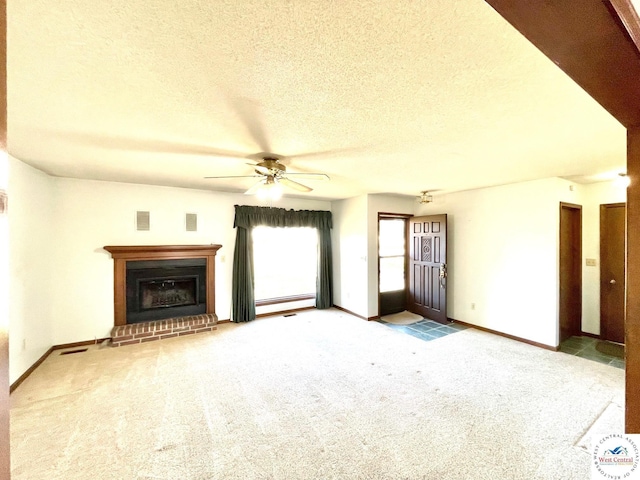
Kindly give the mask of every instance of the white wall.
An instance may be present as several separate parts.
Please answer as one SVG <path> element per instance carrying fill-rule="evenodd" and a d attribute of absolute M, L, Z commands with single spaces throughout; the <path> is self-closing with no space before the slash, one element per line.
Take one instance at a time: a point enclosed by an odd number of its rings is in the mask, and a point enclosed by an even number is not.
<path fill-rule="evenodd" d="M 59 243 L 56 238 L 58 227 L 56 216 L 57 209 L 54 179 L 39 171 L 10 157 L 8 190 L 9 200 L 9 279 L 10 379 L 12 383 L 39 359 L 54 343 L 54 319 L 52 311 L 52 305 L 54 297 L 53 285 L 64 280 L 52 267 Z"/>
<path fill-rule="evenodd" d="M 417 205 L 416 197 L 404 197 L 381 194 L 368 195 L 367 224 L 368 244 L 368 318 L 375 317 L 379 315 L 378 295 L 378 213 L 413 214 Z"/>
<path fill-rule="evenodd" d="M 363 195 L 353 198 L 332 202 L 332 211 L 333 223 L 332 240 L 334 291 L 333 303 L 363 317 L 368 317 L 368 242 L 367 210 L 368 206 L 367 196 Z"/>
<path fill-rule="evenodd" d="M 240 194 L 51 177 L 15 159 L 10 159 L 10 171 L 7 189 L 10 197 L 8 221 L 10 246 L 9 275 L 10 301 L 9 309 L 11 382 L 16 381 L 50 346 L 108 337 L 113 326 L 113 260 L 103 247 L 107 245 L 200 244 L 220 243 L 223 247 L 218 251 L 216 267 L 216 312 L 221 320 L 230 318 L 232 261 L 235 238 L 233 223 L 235 204 L 258 205 L 257 199 Z M 280 208 L 331 210 L 330 202 L 285 197 L 276 204 Z M 151 211 L 151 230 L 146 232 L 135 231 L 135 213 L 138 209 Z M 185 232 L 184 217 L 187 213 L 198 213 L 198 232 Z"/>
<path fill-rule="evenodd" d="M 626 188 L 620 186 L 614 182 L 602 182 L 593 184 L 581 186 L 583 194 L 583 267 L 582 331 L 598 335 L 600 334 L 600 214 L 599 208 L 601 204 L 626 202 Z M 586 258 L 596 259 L 596 266 L 586 266 Z"/>
<path fill-rule="evenodd" d="M 334 304 L 366 318 L 378 317 L 378 213 L 412 214 L 416 203 L 414 198 L 383 194 L 371 194 L 333 202 L 332 211 L 334 227 L 333 236 L 334 274 Z"/>
<path fill-rule="evenodd" d="M 552 346 L 558 343 L 557 309 L 558 283 L 559 201 L 578 203 L 578 193 L 569 190 L 569 183 L 560 179 L 547 179 L 444 195 L 435 197 L 434 203 L 418 207 L 417 215 L 448 213 L 448 279 L 447 314 L 451 318 Z"/>
<path fill-rule="evenodd" d="M 254 197 L 219 192 L 48 177 L 18 160 L 10 159 L 9 195 L 10 265 L 10 346 L 12 383 L 51 346 L 109 336 L 113 321 L 113 262 L 104 245 L 171 244 L 223 244 L 217 258 L 216 310 L 220 320 L 230 318 L 231 274 L 235 232 L 233 228 L 234 204 L 257 204 Z M 583 258 L 599 258 L 599 204 L 624 201 L 624 192 L 608 184 L 570 187 L 570 183 L 560 179 L 549 179 L 438 196 L 431 205 L 418 205 L 413 199 L 386 195 L 368 195 L 332 202 L 285 198 L 277 203 L 280 208 L 333 210 L 334 303 L 364 317 L 377 316 L 377 213 L 384 212 L 422 215 L 448 213 L 448 264 L 449 270 L 448 317 L 549 345 L 557 345 L 558 245 L 559 201 L 583 204 Z M 583 331 L 599 332 L 599 301 L 598 268 L 584 267 Z M 151 211 L 151 232 L 137 232 L 134 220 L 137 209 Z M 198 232 L 184 231 L 184 213 L 198 213 Z"/>
<path fill-rule="evenodd" d="M 53 287 L 55 328 L 54 344 L 62 344 L 81 340 L 108 337 L 113 326 L 113 260 L 103 247 L 107 245 L 208 244 L 223 244 L 216 258 L 216 312 L 220 320 L 230 318 L 232 264 L 235 236 L 233 225 L 234 204 L 257 205 L 257 199 L 239 194 L 176 188 L 69 179 L 56 179 L 59 227 L 55 235 L 57 241 L 56 270 L 60 273 Z M 330 210 L 330 202 L 289 198 L 285 197 L 276 203 L 279 208 Z M 136 210 L 148 210 L 151 215 L 151 230 L 147 232 L 136 231 L 134 219 Z M 185 213 L 198 213 L 198 232 L 186 232 L 184 223 Z"/>

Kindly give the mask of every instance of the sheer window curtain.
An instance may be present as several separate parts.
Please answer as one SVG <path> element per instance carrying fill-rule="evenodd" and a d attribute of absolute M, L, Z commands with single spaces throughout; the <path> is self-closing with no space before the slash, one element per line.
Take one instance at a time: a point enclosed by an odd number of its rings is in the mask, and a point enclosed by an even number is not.
<path fill-rule="evenodd" d="M 332 261 L 331 238 L 332 219 L 330 211 L 288 210 L 277 208 L 236 205 L 234 226 L 237 232 L 233 263 L 232 296 L 232 322 L 245 322 L 255 319 L 254 277 L 251 232 L 252 228 L 258 226 L 281 227 L 307 227 L 316 228 L 318 232 L 318 270 L 316 284 L 316 308 L 325 309 L 332 307 Z"/>

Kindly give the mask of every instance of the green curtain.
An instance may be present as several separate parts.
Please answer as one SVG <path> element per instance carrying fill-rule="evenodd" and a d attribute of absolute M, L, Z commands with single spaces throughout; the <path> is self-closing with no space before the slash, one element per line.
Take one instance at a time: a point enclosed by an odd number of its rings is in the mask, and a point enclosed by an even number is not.
<path fill-rule="evenodd" d="M 250 229 L 237 226 L 236 242 L 234 251 L 233 266 L 232 295 L 232 320 L 235 322 L 245 322 L 255 319 L 254 279 L 253 256 L 253 252 Z"/>
<path fill-rule="evenodd" d="M 316 308 L 321 309 L 327 309 L 333 306 L 332 293 L 332 253 L 330 229 L 318 229 L 318 262 L 316 288 Z"/>
<path fill-rule="evenodd" d="M 251 229 L 256 226 L 283 227 L 309 227 L 318 229 L 318 274 L 316 284 L 316 307 L 320 309 L 330 308 L 332 304 L 332 257 L 330 232 L 332 227 L 332 217 L 330 211 L 290 210 L 276 208 L 253 206 L 240 206 L 236 205 L 234 226 L 237 230 L 236 242 L 234 254 L 232 290 L 232 321 L 237 322 L 245 322 L 255 319 L 254 277 Z"/>

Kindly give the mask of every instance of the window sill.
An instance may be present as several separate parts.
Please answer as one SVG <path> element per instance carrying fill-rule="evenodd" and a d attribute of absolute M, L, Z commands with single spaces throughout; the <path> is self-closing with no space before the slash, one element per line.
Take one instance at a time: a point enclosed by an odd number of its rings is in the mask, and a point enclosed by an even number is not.
<path fill-rule="evenodd" d="M 300 294 L 302 295 L 287 296 L 267 299 L 257 300 L 255 302 L 256 307 L 285 303 L 298 301 L 315 299 L 316 298 L 315 294 Z"/>

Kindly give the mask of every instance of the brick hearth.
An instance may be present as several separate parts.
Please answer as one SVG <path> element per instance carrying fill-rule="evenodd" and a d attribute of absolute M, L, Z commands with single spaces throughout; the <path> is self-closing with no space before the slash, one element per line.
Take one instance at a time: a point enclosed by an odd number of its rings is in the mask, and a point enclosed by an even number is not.
<path fill-rule="evenodd" d="M 217 329 L 217 316 L 214 314 L 204 314 L 200 315 L 190 316 L 155 321 L 149 322 L 115 326 L 112 331 L 112 346 L 116 347 L 147 342 L 198 333 L 211 331 Z"/>

